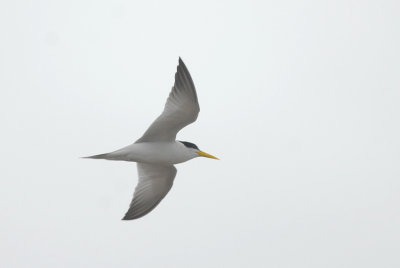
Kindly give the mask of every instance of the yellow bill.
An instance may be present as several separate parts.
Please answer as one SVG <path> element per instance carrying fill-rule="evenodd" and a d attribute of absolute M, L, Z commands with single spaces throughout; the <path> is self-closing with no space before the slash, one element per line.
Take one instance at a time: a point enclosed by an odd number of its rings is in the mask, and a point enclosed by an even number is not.
<path fill-rule="evenodd" d="M 219 160 L 218 158 L 214 156 L 209 154 L 202 151 L 197 152 L 198 155 L 205 157 L 214 159 Z"/>

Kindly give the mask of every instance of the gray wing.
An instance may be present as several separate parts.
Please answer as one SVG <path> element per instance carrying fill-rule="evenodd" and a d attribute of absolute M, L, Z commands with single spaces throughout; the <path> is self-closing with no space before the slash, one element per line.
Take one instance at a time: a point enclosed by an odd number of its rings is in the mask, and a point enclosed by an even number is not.
<path fill-rule="evenodd" d="M 151 211 L 157 206 L 170 190 L 177 172 L 176 168 L 172 165 L 168 166 L 157 165 L 151 164 L 137 163 L 139 181 L 135 189 L 134 196 L 129 209 L 122 220 L 131 220 L 139 218 L 145 215 Z"/>
<path fill-rule="evenodd" d="M 186 126 L 192 123 L 197 119 L 200 109 L 194 84 L 188 70 L 180 57 L 179 62 L 175 76 L 175 83 L 170 93 L 162 113 L 150 126 L 144 134 L 136 143 L 142 142 L 161 141 L 175 141 L 177 133 Z"/>

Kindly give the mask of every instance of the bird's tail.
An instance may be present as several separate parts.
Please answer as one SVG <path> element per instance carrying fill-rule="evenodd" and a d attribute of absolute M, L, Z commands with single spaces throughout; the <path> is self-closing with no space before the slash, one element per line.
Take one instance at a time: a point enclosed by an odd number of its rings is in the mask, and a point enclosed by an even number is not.
<path fill-rule="evenodd" d="M 100 154 L 91 156 L 83 157 L 81 158 L 96 159 L 110 159 L 109 154 L 110 153 L 106 153 L 104 154 Z"/>

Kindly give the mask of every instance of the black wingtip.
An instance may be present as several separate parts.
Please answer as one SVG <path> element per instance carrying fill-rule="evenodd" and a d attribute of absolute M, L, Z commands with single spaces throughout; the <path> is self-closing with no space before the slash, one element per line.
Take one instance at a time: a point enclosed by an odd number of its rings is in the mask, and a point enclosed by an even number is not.
<path fill-rule="evenodd" d="M 121 220 L 125 221 L 137 219 L 139 217 L 135 217 L 134 215 L 131 215 L 133 214 L 128 212 L 130 211 L 126 212 L 124 216 Z"/>
<path fill-rule="evenodd" d="M 121 220 L 125 221 L 130 220 L 132 219 L 128 217 L 128 213 L 127 212 Z"/>
<path fill-rule="evenodd" d="M 131 217 L 126 214 L 121 220 L 124 221 L 134 220 L 140 217 Z"/>

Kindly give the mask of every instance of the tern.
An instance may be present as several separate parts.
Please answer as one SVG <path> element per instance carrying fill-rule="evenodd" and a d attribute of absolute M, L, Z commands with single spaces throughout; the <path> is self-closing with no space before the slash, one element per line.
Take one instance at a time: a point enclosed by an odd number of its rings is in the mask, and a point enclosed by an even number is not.
<path fill-rule="evenodd" d="M 163 111 L 136 142 L 121 149 L 108 153 L 90 156 L 86 158 L 136 162 L 139 179 L 129 208 L 122 220 L 130 220 L 137 219 L 147 214 L 155 208 L 169 192 L 173 184 L 177 171 L 174 165 L 180 163 L 190 160 L 197 157 L 205 157 L 214 159 L 218 158 L 202 151 L 194 143 L 176 140 L 177 133 L 186 126 L 196 121 L 200 110 L 196 90 L 190 74 L 187 68 L 180 57 L 175 76 L 175 81 L 166 103 Z"/>

